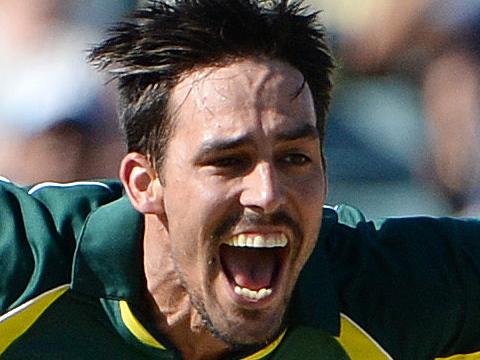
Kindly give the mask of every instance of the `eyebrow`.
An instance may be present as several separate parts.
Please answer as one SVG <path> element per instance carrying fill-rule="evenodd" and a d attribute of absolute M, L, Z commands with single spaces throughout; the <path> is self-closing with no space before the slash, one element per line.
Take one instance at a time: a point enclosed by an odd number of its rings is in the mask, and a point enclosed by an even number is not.
<path fill-rule="evenodd" d="M 226 138 L 215 140 L 207 141 L 202 144 L 195 157 L 197 161 L 203 158 L 209 154 L 209 153 L 213 153 L 231 150 L 253 143 L 253 138 L 248 135 L 246 136 L 241 136 L 237 138 Z"/>
<path fill-rule="evenodd" d="M 305 124 L 285 131 L 276 135 L 275 138 L 276 141 L 293 141 L 301 139 L 309 139 L 314 140 L 319 139 L 319 134 L 318 129 L 314 126 L 310 124 Z"/>
<path fill-rule="evenodd" d="M 197 153 L 196 159 L 199 159 L 213 152 L 218 152 L 231 150 L 254 143 L 253 135 L 247 134 L 234 138 L 226 138 L 209 141 L 207 141 L 202 145 Z M 287 130 L 274 136 L 275 141 L 293 141 L 301 139 L 308 139 L 315 140 L 319 139 L 318 129 L 314 126 L 309 124 L 304 124 L 304 125 Z"/>

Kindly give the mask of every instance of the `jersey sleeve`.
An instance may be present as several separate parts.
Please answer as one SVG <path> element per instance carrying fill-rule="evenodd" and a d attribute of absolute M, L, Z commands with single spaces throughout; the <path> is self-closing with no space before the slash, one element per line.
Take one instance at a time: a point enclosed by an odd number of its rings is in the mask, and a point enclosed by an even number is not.
<path fill-rule="evenodd" d="M 21 188 L 1 178 L 0 186 L 0 314 L 5 312 L 46 291 L 61 285 L 69 283 L 72 259 L 78 237 L 89 214 L 98 207 L 121 196 L 120 184 L 116 182 L 86 182 L 82 185 L 45 183 L 29 188 Z"/>
<path fill-rule="evenodd" d="M 331 228 L 328 235 L 329 257 L 335 278 L 341 311 L 356 322 L 384 348 L 395 359 L 431 359 L 459 354 L 469 354 L 480 351 L 480 337 L 478 327 L 480 316 L 480 221 L 473 219 L 431 218 L 427 217 L 395 218 L 374 222 L 367 221 L 356 211 L 346 208 L 339 208 L 337 224 Z"/>

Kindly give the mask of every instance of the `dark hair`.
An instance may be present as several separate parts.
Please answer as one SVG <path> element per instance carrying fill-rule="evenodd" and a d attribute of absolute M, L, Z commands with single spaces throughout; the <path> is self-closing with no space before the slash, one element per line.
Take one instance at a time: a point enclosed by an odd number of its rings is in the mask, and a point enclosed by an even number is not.
<path fill-rule="evenodd" d="M 322 140 L 332 85 L 330 77 L 334 64 L 325 40 L 324 32 L 317 20 L 318 13 L 310 11 L 301 1 L 275 0 L 165 0 L 151 2 L 149 6 L 134 13 L 131 20 L 120 23 L 111 29 L 111 37 L 91 51 L 89 60 L 100 69 L 108 68 L 115 78 L 119 79 L 120 100 L 119 115 L 129 151 L 137 151 L 149 156 L 158 169 L 162 166 L 165 149 L 172 130 L 171 115 L 168 111 L 168 103 L 171 90 L 185 73 L 203 67 L 221 65 L 243 58 L 262 57 L 284 61 L 297 69 L 302 73 L 312 92 L 317 116 L 317 126 Z"/>

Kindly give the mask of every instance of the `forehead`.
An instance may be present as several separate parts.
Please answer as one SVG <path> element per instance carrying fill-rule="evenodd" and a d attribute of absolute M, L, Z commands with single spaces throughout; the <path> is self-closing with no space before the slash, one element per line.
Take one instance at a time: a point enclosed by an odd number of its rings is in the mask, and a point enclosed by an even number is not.
<path fill-rule="evenodd" d="M 207 137 L 216 136 L 242 135 L 242 133 L 260 129 L 267 133 L 276 129 L 292 127 L 297 123 L 308 123 L 315 126 L 316 119 L 310 91 L 301 73 L 289 65 L 280 61 L 270 60 L 241 60 L 223 67 L 207 67 L 191 73 L 184 77 L 173 90 L 170 104 L 177 131 L 183 132 L 187 131 L 194 132 L 199 136 Z"/>

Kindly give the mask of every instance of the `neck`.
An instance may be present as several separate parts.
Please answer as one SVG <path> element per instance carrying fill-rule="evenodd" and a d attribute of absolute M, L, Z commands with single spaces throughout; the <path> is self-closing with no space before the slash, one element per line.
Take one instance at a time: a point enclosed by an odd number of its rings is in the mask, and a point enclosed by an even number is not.
<path fill-rule="evenodd" d="M 198 360 L 202 359 L 218 359 L 227 354 L 229 350 L 227 344 L 213 336 L 205 326 L 198 311 L 193 307 L 188 294 L 183 287 L 177 271 L 172 260 L 170 242 L 167 231 L 158 218 L 153 215 L 145 215 L 144 254 L 144 268 L 150 301 L 148 310 L 158 328 L 176 347 L 186 359 Z"/>

